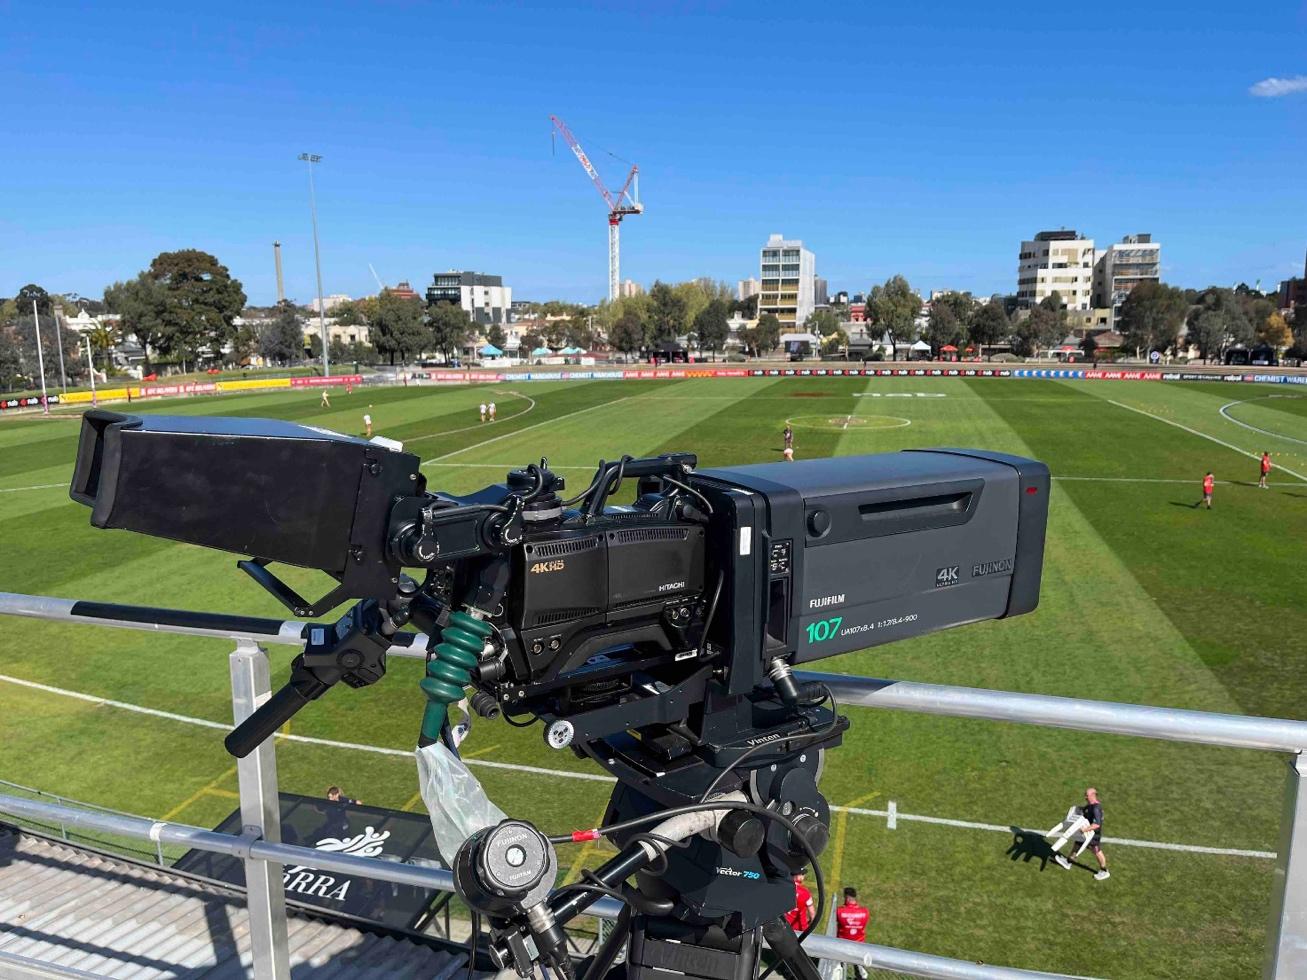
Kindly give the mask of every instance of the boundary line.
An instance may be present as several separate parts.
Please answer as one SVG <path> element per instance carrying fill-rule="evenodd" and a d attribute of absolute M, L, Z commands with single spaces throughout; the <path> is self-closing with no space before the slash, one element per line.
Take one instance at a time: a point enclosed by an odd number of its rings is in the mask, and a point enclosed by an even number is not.
<path fill-rule="evenodd" d="M 475 425 L 418 436 L 402 441 L 406 447 L 411 443 L 450 435 L 481 428 L 487 423 L 480 423 Z M 498 421 L 506 422 L 526 414 L 533 410 L 537 405 L 536 401 L 528 396 L 515 391 L 505 389 L 504 393 L 525 399 L 529 403 L 528 407 L 511 415 L 497 420 Z"/>
<path fill-rule="evenodd" d="M 48 489 L 64 487 L 68 486 L 68 483 L 61 483 L 42 485 L 37 485 L 0 489 L 0 493 L 7 493 L 24 491 Z"/>
<path fill-rule="evenodd" d="M 565 420 L 585 413 L 612 406 L 642 395 L 629 395 L 624 397 L 601 403 L 553 418 L 544 420 L 460 449 L 423 461 L 422 465 L 427 465 L 497 442 L 542 426 Z"/>
<path fill-rule="evenodd" d="M 1307 445 L 1307 441 L 1299 439 L 1269 430 L 1260 428 L 1235 418 L 1226 411 L 1236 405 L 1243 404 L 1274 397 L 1291 397 L 1289 396 L 1268 395 L 1255 398 L 1229 402 L 1219 408 L 1219 413 L 1230 422 L 1260 434 L 1289 441 L 1301 445 Z"/>
<path fill-rule="evenodd" d="M 0 674 L 0 681 L 100 705 L 202 727 L 227 731 L 229 725 L 60 688 L 28 680 Z M 905 821 L 1012 834 L 1012 824 L 1008 826 L 905 813 L 891 799 L 886 810 L 848 806 L 830 805 L 831 812 L 895 819 L 889 823 L 889 829 L 894 829 L 894 821 Z M 1105 842 L 1126 846 L 1211 855 L 1273 859 L 1278 855 L 1270 851 L 1214 847 L 1103 836 Z M 609 776 L 464 757 L 464 761 L 469 765 L 562 778 L 613 784 L 615 779 Z M 296 735 L 278 733 L 274 737 L 285 741 L 365 752 L 413 760 L 412 751 Z M 1043 835 L 1042 831 L 1018 827 L 1023 832 Z"/>
<path fill-rule="evenodd" d="M 1252 459 L 1260 459 L 1259 455 L 1241 448 L 1216 437 L 1199 431 L 1177 422 L 1111 399 L 1104 399 L 1108 403 L 1154 420 L 1183 430 L 1192 434 L 1208 440 Z M 1307 484 L 1307 477 L 1281 465 L 1277 467 L 1282 471 L 1297 478 Z"/>

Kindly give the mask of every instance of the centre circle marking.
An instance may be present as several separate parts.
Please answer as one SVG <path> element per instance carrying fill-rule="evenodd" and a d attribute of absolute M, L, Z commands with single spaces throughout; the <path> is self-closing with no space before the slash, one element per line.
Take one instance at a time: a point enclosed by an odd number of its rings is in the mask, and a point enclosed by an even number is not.
<path fill-rule="evenodd" d="M 911 420 L 897 416 L 885 415 L 847 415 L 800 415 L 785 419 L 786 423 L 794 428 L 813 430 L 885 430 L 911 426 Z"/>

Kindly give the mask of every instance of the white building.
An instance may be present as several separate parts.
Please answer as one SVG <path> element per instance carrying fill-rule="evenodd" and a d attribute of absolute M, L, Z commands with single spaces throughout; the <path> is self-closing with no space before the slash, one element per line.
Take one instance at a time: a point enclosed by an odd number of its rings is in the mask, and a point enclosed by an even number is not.
<path fill-rule="evenodd" d="M 1017 300 L 1020 307 L 1029 308 L 1036 306 L 1054 292 L 1058 292 L 1068 310 L 1087 311 L 1091 308 L 1093 294 L 1095 251 L 1093 239 L 1081 238 L 1074 230 L 1040 231 L 1033 240 L 1022 242 L 1019 257 Z"/>
<path fill-rule="evenodd" d="M 750 278 L 737 281 L 737 300 L 744 301 L 758 294 L 761 290 L 761 284 L 759 280 L 755 278 Z"/>
<path fill-rule="evenodd" d="M 760 252 L 760 270 L 759 315 L 774 314 L 784 327 L 792 329 L 803 324 L 814 309 L 815 255 L 804 247 L 801 240 L 785 240 L 781 234 L 772 234 Z"/>
<path fill-rule="evenodd" d="M 433 283 L 425 290 L 428 304 L 443 302 L 458 303 L 477 324 L 487 325 L 494 323 L 503 324 L 510 322 L 512 305 L 512 289 L 502 283 L 502 276 L 452 270 L 447 272 L 434 274 Z"/>
<path fill-rule="evenodd" d="M 642 294 L 644 291 L 642 286 L 638 283 L 630 279 L 626 279 L 620 285 L 618 291 L 619 298 L 630 298 Z"/>
<path fill-rule="evenodd" d="M 1150 234 L 1142 233 L 1124 237 L 1120 243 L 1114 243 L 1098 254 L 1095 266 L 1094 306 L 1111 310 L 1108 322 L 1109 328 L 1115 330 L 1122 303 L 1136 285 L 1146 281 L 1160 282 L 1160 243 L 1153 242 Z"/>
<path fill-rule="evenodd" d="M 323 313 L 329 313 L 335 307 L 343 303 L 351 301 L 353 298 L 345 294 L 331 294 L 324 297 L 322 301 Z M 318 310 L 318 302 L 316 296 L 308 303 L 308 307 L 316 313 Z"/>

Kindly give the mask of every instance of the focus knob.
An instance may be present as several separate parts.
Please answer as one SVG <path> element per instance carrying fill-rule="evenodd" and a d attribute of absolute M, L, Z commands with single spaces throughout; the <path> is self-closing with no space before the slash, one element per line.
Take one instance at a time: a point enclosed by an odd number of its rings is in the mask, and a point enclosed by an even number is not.
<path fill-rule="evenodd" d="M 761 819 L 755 815 L 743 810 L 730 810 L 718 826 L 716 834 L 718 841 L 735 855 L 744 858 L 752 857 L 759 851 L 765 838 L 765 828 Z"/>

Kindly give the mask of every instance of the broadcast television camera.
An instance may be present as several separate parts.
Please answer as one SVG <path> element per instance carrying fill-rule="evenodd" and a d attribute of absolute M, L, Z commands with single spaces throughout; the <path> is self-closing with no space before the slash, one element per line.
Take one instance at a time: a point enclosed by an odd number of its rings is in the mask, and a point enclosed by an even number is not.
<path fill-rule="evenodd" d="M 251 556 L 238 564 L 298 616 L 318 616 L 349 599 L 357 602 L 335 625 L 305 625 L 306 644 L 287 685 L 227 738 L 228 750 L 243 756 L 338 680 L 359 687 L 381 679 L 392 638 L 410 621 L 429 636 L 420 745 L 452 744 L 446 709 L 472 691 L 477 713 L 543 720 L 546 743 L 592 758 L 619 780 L 604 825 L 623 850 L 584 884 L 552 893 L 553 844 L 526 822 L 510 821 L 471 835 L 454 861 L 456 881 L 468 902 L 492 917 L 495 960 L 526 975 L 541 960 L 570 975 L 560 924 L 635 874 L 639 887 L 620 893 L 632 909 L 630 976 L 653 976 L 693 953 L 698 977 L 753 977 L 763 933 L 794 975 L 811 976 L 810 965 L 779 917 L 794 904 L 790 874 L 816 861 L 828 834 L 829 810 L 817 787 L 824 750 L 838 744 L 847 726 L 825 688 L 794 677 L 793 666 L 949 627 L 1030 612 L 1038 601 L 1049 483 L 1043 463 L 978 450 L 940 449 L 700 470 L 689 452 L 601 463 L 589 485 L 572 497 L 543 458 L 466 497 L 428 490 L 419 459 L 388 440 L 367 441 L 292 423 L 259 419 L 129 416 L 94 410 L 85 414 L 71 496 L 90 507 L 95 527 L 127 529 Z M 268 568 L 277 562 L 325 571 L 336 584 L 321 600 L 307 601 Z M 627 480 L 636 484 L 632 503 L 611 504 Z"/>

